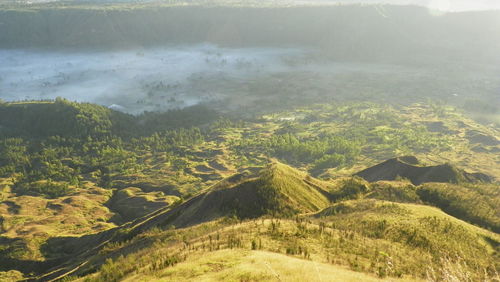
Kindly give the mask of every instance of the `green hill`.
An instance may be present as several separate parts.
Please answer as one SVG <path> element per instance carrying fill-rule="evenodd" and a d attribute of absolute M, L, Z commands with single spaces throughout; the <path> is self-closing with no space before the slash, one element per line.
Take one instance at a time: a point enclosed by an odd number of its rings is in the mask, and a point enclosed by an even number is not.
<path fill-rule="evenodd" d="M 3 133 L 0 148 L 0 280 L 36 279 L 43 281 L 60 278 L 84 281 L 189 280 L 204 279 L 271 280 L 278 276 L 286 279 L 316 273 L 326 281 L 335 272 L 347 279 L 443 280 L 446 274 L 458 281 L 493 279 L 498 263 L 498 183 L 487 181 L 497 179 L 496 155 L 491 153 L 499 145 L 485 144 L 487 151 L 474 152 L 475 140 L 469 140 L 467 132 L 474 130 L 491 139 L 499 135 L 495 128 L 481 125 L 452 111 L 440 117 L 448 130 L 428 131 L 422 124 L 436 124 L 429 119 L 438 119 L 431 108 L 421 105 L 399 109 L 368 104 L 323 105 L 270 115 L 254 120 L 217 119 L 217 113 L 201 106 L 162 113 L 148 113 L 138 116 L 125 115 L 97 105 L 75 103 L 59 99 L 54 102 L 2 103 L 0 110 L 8 119 L 1 121 Z M 94 134 L 87 139 L 73 130 L 73 125 Z M 423 165 L 413 157 L 393 158 L 398 155 L 415 155 L 428 165 Z M 490 178 L 466 171 L 485 171 Z M 264 266 L 252 261 L 258 259 L 269 260 Z M 361 176 L 351 176 L 366 168 Z M 38 121 L 40 128 L 29 128 Z M 215 260 L 212 265 L 202 258 Z M 449 161 L 455 165 L 441 165 Z"/>
<path fill-rule="evenodd" d="M 242 219 L 249 218 L 254 218 L 265 215 L 282 216 L 289 216 L 301 213 L 316 211 L 327 206 L 329 202 L 328 193 L 326 189 L 328 183 L 315 179 L 286 165 L 276 162 L 266 167 L 255 176 L 241 179 L 235 181 L 227 180 L 214 186 L 207 191 L 191 199 L 172 210 L 170 213 L 179 215 L 167 221 L 175 226 L 185 226 L 216 219 L 225 216 L 235 216 Z M 232 179 L 240 178 L 233 175 Z"/>
<path fill-rule="evenodd" d="M 429 204 L 437 206 L 447 213 L 451 215 L 473 223 L 498 233 L 500 232 L 500 190 L 497 184 L 470 184 L 464 183 L 460 185 L 443 183 L 429 183 L 423 185 L 418 188 L 417 193 L 423 201 Z"/>
<path fill-rule="evenodd" d="M 35 101 L 4 103 L 0 103 L 0 137 L 11 137 L 44 138 L 56 136 L 71 138 L 99 138 L 113 136 L 118 136 L 126 138 L 149 135 L 155 132 L 200 125 L 217 119 L 218 113 L 203 106 L 195 106 L 164 112 L 148 112 L 135 116 L 110 109 L 98 104 L 73 102 L 62 98 L 57 98 L 53 101 Z"/>
<path fill-rule="evenodd" d="M 119 112 L 111 110 L 105 107 L 93 104 L 71 102 L 67 100 L 58 98 L 54 102 L 50 101 L 44 102 L 24 102 L 0 104 L 0 135 L 7 136 L 26 136 L 34 138 L 44 138 L 52 136 L 79 137 L 92 137 L 112 134 L 122 134 L 136 126 L 132 116 Z"/>

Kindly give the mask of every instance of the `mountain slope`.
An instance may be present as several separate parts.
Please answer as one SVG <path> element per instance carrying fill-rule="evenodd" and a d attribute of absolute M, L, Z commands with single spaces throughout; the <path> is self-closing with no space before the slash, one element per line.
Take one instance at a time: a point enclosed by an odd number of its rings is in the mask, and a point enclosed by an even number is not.
<path fill-rule="evenodd" d="M 413 184 L 418 185 L 427 182 L 447 182 L 451 183 L 468 182 L 490 182 L 492 181 L 490 177 L 481 173 L 469 173 L 448 164 L 433 166 L 421 166 L 416 158 L 411 156 L 407 156 L 405 157 L 393 158 L 354 174 L 372 182 L 382 180 L 394 180 L 399 177 L 408 178 Z"/>
<path fill-rule="evenodd" d="M 100 253 L 104 245 L 122 242 L 136 237 L 156 227 L 171 229 L 191 226 L 206 222 L 216 221 L 224 217 L 228 218 L 235 217 L 242 219 L 249 218 L 256 218 L 265 215 L 283 217 L 304 213 L 314 212 L 329 206 L 327 187 L 328 183 L 309 177 L 305 174 L 279 162 L 274 162 L 256 174 L 246 173 L 236 175 L 224 180 L 196 196 L 176 206 L 163 208 L 119 227 L 100 233 L 79 238 L 73 237 L 54 239 L 45 245 L 45 251 L 59 253 L 58 257 L 47 263 L 40 262 L 37 266 L 32 267 L 32 271 L 41 271 L 54 267 L 52 271 L 43 276 L 42 280 L 50 280 L 81 268 L 81 263 L 85 261 L 99 265 L 103 261 L 92 262 L 92 258 Z M 83 245 L 87 246 L 81 250 L 74 247 Z M 69 259 L 60 265 L 64 258 Z"/>
<path fill-rule="evenodd" d="M 225 216 L 235 216 L 239 218 L 253 218 L 265 215 L 283 216 L 316 211 L 325 207 L 329 204 L 327 188 L 328 183 L 313 178 L 284 164 L 276 162 L 269 165 L 255 176 L 247 175 L 236 175 L 216 185 L 205 192 L 195 197 L 175 208 L 166 215 L 170 218 L 166 222 L 175 226 L 186 226 L 216 219 Z"/>
<path fill-rule="evenodd" d="M 339 266 L 287 256 L 287 255 L 264 251 L 257 251 L 236 249 L 234 250 L 229 249 L 225 250 L 215 251 L 199 257 L 191 259 L 161 271 L 160 275 L 150 275 L 146 276 L 132 275 L 123 281 L 135 281 L 139 280 L 156 281 L 181 281 L 185 280 L 208 281 L 305 281 L 312 279 L 318 279 L 318 281 L 381 281 L 383 280 L 373 275 L 358 272 Z"/>
<path fill-rule="evenodd" d="M 82 277 L 82 281 L 133 281 L 144 278 L 149 280 L 210 279 L 238 276 L 259 279 L 272 279 L 274 273 L 252 268 L 258 266 L 251 261 L 260 258 L 282 264 L 276 271 L 280 277 L 300 277 L 309 272 L 289 265 L 318 263 L 322 273 L 338 273 L 348 279 L 355 276 L 370 279 L 389 277 L 414 280 L 429 277 L 429 272 L 439 281 L 448 271 L 459 278 L 461 270 L 478 279 L 487 279 L 498 264 L 500 237 L 496 234 L 453 217 L 436 208 L 419 204 L 390 202 L 384 198 L 397 201 L 422 203 L 416 196 L 420 188 L 398 182 L 369 183 L 357 178 L 340 179 L 329 182 L 321 181 L 281 163 L 273 162 L 257 173 L 246 172 L 234 175 L 182 203 L 161 209 L 114 229 L 83 237 L 52 238 L 43 247 L 44 254 L 52 259 L 29 268 L 42 275 L 35 278 L 42 281 L 52 281 L 68 276 L 75 278 Z M 344 266 L 354 271 L 367 273 L 369 276 L 343 271 Z M 201 258 L 212 258 L 216 261 L 209 265 Z M 220 254 L 227 254 L 227 261 L 220 262 Z M 300 262 L 297 258 L 306 259 L 310 262 Z"/>
<path fill-rule="evenodd" d="M 392 203 L 385 201 L 360 199 L 342 202 L 320 212 L 315 216 L 302 216 L 295 219 L 253 219 L 242 221 L 214 221 L 179 229 L 152 229 L 119 244 L 107 243 L 96 257 L 89 260 L 90 264 L 77 271 L 72 275 L 84 275 L 79 281 L 135 281 L 143 279 L 150 281 L 172 281 L 205 279 L 210 282 L 216 279 L 255 280 L 273 281 L 278 276 L 288 281 L 287 278 L 319 275 L 325 281 L 334 281 L 338 277 L 366 279 L 386 278 L 408 280 L 433 279 L 441 282 L 445 274 L 458 280 L 464 278 L 463 273 L 474 280 L 482 280 L 494 274 L 494 267 L 498 267 L 498 249 L 500 237 L 496 234 L 456 219 L 435 208 L 422 205 Z M 87 270 L 97 268 L 97 273 L 87 275 Z M 347 272 L 345 267 L 362 274 Z M 99 262 L 103 264 L 91 265 Z"/>
<path fill-rule="evenodd" d="M 175 43 L 182 44 L 206 42 L 224 46 L 306 46 L 317 47 L 338 58 L 360 60 L 413 61 L 417 58 L 428 61 L 429 54 L 445 54 L 463 59 L 464 55 L 474 55 L 475 60 L 494 54 L 499 42 L 497 36 L 491 36 L 492 32 L 475 32 L 479 30 L 488 31 L 490 25 L 497 23 L 498 12 L 494 11 L 471 13 L 452 13 L 437 17 L 430 15 L 427 9 L 413 6 L 385 6 L 383 14 L 374 6 L 347 5 L 343 6 L 279 7 L 231 7 L 231 5 L 211 6 L 159 5 L 156 1 L 151 5 L 141 6 L 132 4 L 101 6 L 96 5 L 39 7 L 35 6 L 31 9 L 0 9 L 0 15 L 3 23 L 0 27 L 0 46 L 6 48 L 61 46 L 72 48 L 95 47 L 122 48 L 152 46 Z M 472 37 L 476 39 L 472 44 L 468 39 Z M 435 56 L 432 61 L 437 61 L 440 56 Z M 359 18 L 366 19 L 360 23 Z"/>

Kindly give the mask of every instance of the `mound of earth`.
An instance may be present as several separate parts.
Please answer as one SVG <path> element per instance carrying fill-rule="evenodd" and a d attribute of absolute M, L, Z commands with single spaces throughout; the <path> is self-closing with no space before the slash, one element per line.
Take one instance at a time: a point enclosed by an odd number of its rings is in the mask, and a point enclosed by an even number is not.
<path fill-rule="evenodd" d="M 117 212 L 121 218 L 117 221 L 129 221 L 146 215 L 154 211 L 168 206 L 179 200 L 179 198 L 175 196 L 166 196 L 161 192 L 144 193 L 140 188 L 132 187 L 131 187 L 117 191 L 108 203 L 109 208 L 113 211 Z"/>
<path fill-rule="evenodd" d="M 325 182 L 312 178 L 306 174 L 280 163 L 275 162 L 254 175 L 250 173 L 238 174 L 220 182 L 205 192 L 193 198 L 170 211 L 167 216 L 167 223 L 176 226 L 186 226 L 212 220 L 224 216 L 236 216 L 240 218 L 255 218 L 265 214 L 280 215 L 289 215 L 297 213 L 316 211 L 327 206 L 330 202 Z"/>
<path fill-rule="evenodd" d="M 428 131 L 433 132 L 438 132 L 448 134 L 457 134 L 458 132 L 454 130 L 452 130 L 443 123 L 444 122 L 438 121 L 434 121 L 432 122 L 426 122 L 425 124 L 427 128 Z"/>
<path fill-rule="evenodd" d="M 487 146 L 493 146 L 500 145 L 500 140 L 493 136 L 487 135 L 481 132 L 473 130 L 469 130 L 467 133 L 466 137 L 472 145 L 473 144 L 481 144 Z"/>
<path fill-rule="evenodd" d="M 417 158 L 412 156 L 405 156 L 391 159 L 359 172 L 355 174 L 370 182 L 373 182 L 383 180 L 395 180 L 399 178 L 407 178 L 415 185 L 419 185 L 428 182 L 445 182 L 449 183 L 470 182 L 491 182 L 492 180 L 488 175 L 480 173 L 468 173 L 449 164 L 446 164 L 434 166 L 420 166 Z"/>

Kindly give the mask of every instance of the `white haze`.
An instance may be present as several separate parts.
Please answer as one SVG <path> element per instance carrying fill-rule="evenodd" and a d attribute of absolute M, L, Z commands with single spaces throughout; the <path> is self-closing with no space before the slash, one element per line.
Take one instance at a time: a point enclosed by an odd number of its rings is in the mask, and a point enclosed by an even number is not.
<path fill-rule="evenodd" d="M 496 0 L 332 0 L 324 0 L 324 2 L 335 2 L 347 4 L 363 3 L 368 4 L 380 4 L 403 5 L 414 5 L 423 6 L 428 8 L 432 10 L 438 10 L 448 12 L 474 11 L 477 10 L 500 10 L 500 1 Z"/>
<path fill-rule="evenodd" d="M 75 101 L 96 103 L 118 110 L 136 114 L 145 111 L 161 111 L 189 106 L 205 102 L 212 102 L 225 109 L 241 109 L 270 97 L 300 100 L 306 98 L 316 101 L 326 101 L 330 99 L 396 99 L 394 94 L 403 99 L 414 97 L 427 97 L 456 100 L 477 95 L 495 95 L 492 100 L 497 101 L 498 97 L 494 89 L 498 89 L 498 66 L 483 67 L 457 73 L 454 66 L 444 69 L 396 65 L 340 62 L 317 58 L 315 50 L 286 48 L 222 48 L 208 44 L 123 51 L 91 52 L 65 52 L 30 50 L 0 50 L 0 99 L 8 101 L 54 99 L 60 97 Z"/>
<path fill-rule="evenodd" d="M 84 52 L 78 53 L 17 50 L 0 50 L 0 99 L 8 101 L 53 99 L 57 97 L 61 97 L 76 101 L 98 103 L 114 109 L 132 113 L 180 108 L 204 102 L 226 100 L 230 98 L 238 103 L 250 95 L 260 92 L 256 87 L 264 88 L 261 92 L 275 94 L 299 80 L 304 87 L 316 88 L 325 78 L 329 80 L 340 73 L 359 72 L 389 72 L 400 71 L 399 67 L 391 66 L 326 62 L 319 64 L 308 61 L 307 50 L 284 48 L 245 48 L 235 49 L 221 48 L 210 45 L 148 49 L 137 51 L 103 52 Z M 323 93 L 330 90 L 332 86 L 324 85 Z"/>
<path fill-rule="evenodd" d="M 198 46 L 153 49 L 137 51 L 68 53 L 54 52 L 0 50 L 0 99 L 8 101 L 40 99 L 53 99 L 57 97 L 63 97 L 71 100 L 98 103 L 131 112 L 146 110 L 163 110 L 173 108 L 180 108 L 206 101 L 221 98 L 216 87 L 204 88 L 201 82 L 222 79 L 243 78 L 255 73 L 283 71 L 286 66 L 283 60 L 287 57 L 299 55 L 301 51 L 292 49 L 223 49 L 208 45 L 196 45 Z"/>

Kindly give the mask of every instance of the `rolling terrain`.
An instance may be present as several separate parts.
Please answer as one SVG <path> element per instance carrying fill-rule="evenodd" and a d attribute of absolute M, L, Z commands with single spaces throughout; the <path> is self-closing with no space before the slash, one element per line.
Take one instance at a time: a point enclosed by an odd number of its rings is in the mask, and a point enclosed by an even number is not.
<path fill-rule="evenodd" d="M 446 13 L 435 7 L 404 5 L 337 5 L 330 2 L 262 1 L 117 1 L 0 1 L 0 11 L 0 281 L 426 281 L 500 281 L 500 123 L 499 12 L 493 10 Z"/>
<path fill-rule="evenodd" d="M 407 182 L 402 185 L 397 182 L 369 183 L 356 178 L 348 178 L 331 182 L 322 182 L 279 163 L 273 163 L 254 176 L 229 178 L 177 206 L 159 210 L 128 224 L 87 238 L 60 238 L 55 244 L 59 253 L 67 247 L 73 250 L 69 260 L 37 278 L 43 280 L 59 279 L 71 274 L 72 279 L 96 281 L 125 280 L 168 280 L 201 278 L 212 279 L 265 279 L 273 281 L 277 277 L 300 277 L 299 273 L 285 267 L 298 263 L 296 257 L 319 265 L 317 276 L 326 275 L 330 270 L 351 279 L 361 278 L 371 280 L 388 276 L 403 280 L 440 279 L 449 274 L 461 280 L 465 274 L 471 279 L 494 278 L 498 260 L 498 234 L 475 226 L 447 214 L 437 208 L 424 205 L 418 195 L 422 187 Z M 255 257 L 263 259 L 258 262 L 268 266 L 266 270 L 248 266 L 256 263 Z M 85 241 L 85 251 L 73 247 L 80 241 Z M 400 195 L 390 198 L 383 192 L 388 190 Z M 492 205 L 490 209 L 498 211 L 498 206 Z M 486 271 L 480 273 L 473 270 L 478 268 Z M 86 275 L 97 270 L 96 274 Z M 272 270 L 277 263 L 281 265 Z"/>
<path fill-rule="evenodd" d="M 497 129 L 476 123 L 452 108 L 418 104 L 399 109 L 368 103 L 351 103 L 314 105 L 314 112 L 307 107 L 262 116 L 253 120 L 233 120 L 200 107 L 161 113 L 132 116 L 92 104 L 81 104 L 59 99 L 55 102 L 5 103 L 1 107 L 3 141 L 0 250 L 2 279 L 16 280 L 23 278 L 45 281 L 64 279 L 87 281 L 117 281 L 198 279 L 273 280 L 314 275 L 324 276 L 337 272 L 340 279 L 442 280 L 445 275 L 459 279 L 494 279 L 498 267 L 499 225 L 498 178 Z M 212 120 L 197 118 L 193 111 L 205 116 L 212 114 Z M 412 129 L 402 130 L 400 124 L 413 124 Z M 298 262 L 308 269 L 297 273 Z M 89 136 L 85 142 L 77 136 Z M 337 132 L 335 137 L 325 132 Z"/>

